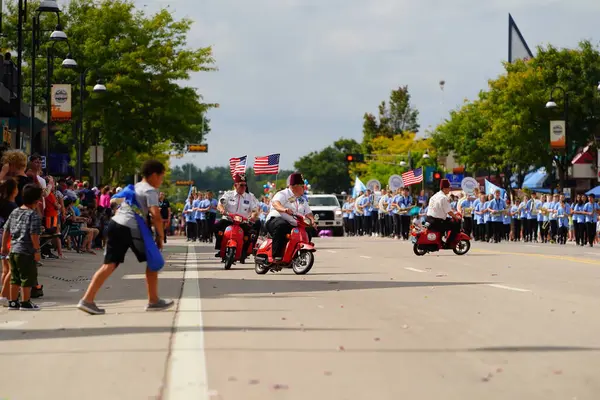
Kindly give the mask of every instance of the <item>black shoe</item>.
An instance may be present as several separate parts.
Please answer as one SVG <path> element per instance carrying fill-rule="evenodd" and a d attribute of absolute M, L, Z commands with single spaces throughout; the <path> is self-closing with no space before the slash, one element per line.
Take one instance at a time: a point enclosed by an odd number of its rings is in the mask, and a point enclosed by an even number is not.
<path fill-rule="evenodd" d="M 216 254 L 215 252 L 215 257 L 217 258 L 221 258 L 221 253 L 219 250 Z"/>
<path fill-rule="evenodd" d="M 9 301 L 8 308 L 9 311 L 16 311 L 20 310 L 20 305 L 19 301 Z"/>
<path fill-rule="evenodd" d="M 31 293 L 31 298 L 39 298 L 44 296 L 43 289 L 43 285 L 41 285 L 40 288 L 34 287 L 32 288 Z"/>
<path fill-rule="evenodd" d="M 20 310 L 23 311 L 39 311 L 40 309 L 40 307 L 30 301 L 25 301 L 27 302 L 21 302 L 20 305 Z"/>

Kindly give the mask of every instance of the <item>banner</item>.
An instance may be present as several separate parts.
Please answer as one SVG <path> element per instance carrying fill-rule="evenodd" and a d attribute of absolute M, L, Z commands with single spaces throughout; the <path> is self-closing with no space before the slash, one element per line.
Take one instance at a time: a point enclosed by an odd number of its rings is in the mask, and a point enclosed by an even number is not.
<path fill-rule="evenodd" d="M 555 121 L 550 121 L 550 144 L 553 149 L 561 149 L 565 148 L 566 142 L 566 126 L 564 120 L 557 120 Z"/>
<path fill-rule="evenodd" d="M 53 84 L 51 90 L 51 119 L 54 120 L 65 121 L 71 119 L 71 93 L 72 93 L 70 84 Z"/>
<path fill-rule="evenodd" d="M 486 179 L 485 182 L 485 193 L 488 194 L 492 194 L 492 195 L 497 191 L 495 190 L 499 190 L 501 195 L 501 198 L 506 198 L 506 191 L 503 189 L 495 185 Z"/>
<path fill-rule="evenodd" d="M 511 15 L 509 13 L 509 36 L 508 43 L 509 47 L 508 56 L 508 62 L 511 63 L 519 59 L 529 60 L 534 57 L 523 36 L 520 31 Z"/>

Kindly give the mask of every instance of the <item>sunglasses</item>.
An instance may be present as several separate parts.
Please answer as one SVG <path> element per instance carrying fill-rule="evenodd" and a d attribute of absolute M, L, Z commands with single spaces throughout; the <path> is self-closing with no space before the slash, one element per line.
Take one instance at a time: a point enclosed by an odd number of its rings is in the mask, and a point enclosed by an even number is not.
<path fill-rule="evenodd" d="M 248 185 L 245 183 L 239 183 L 238 185 L 242 187 L 246 187 Z"/>

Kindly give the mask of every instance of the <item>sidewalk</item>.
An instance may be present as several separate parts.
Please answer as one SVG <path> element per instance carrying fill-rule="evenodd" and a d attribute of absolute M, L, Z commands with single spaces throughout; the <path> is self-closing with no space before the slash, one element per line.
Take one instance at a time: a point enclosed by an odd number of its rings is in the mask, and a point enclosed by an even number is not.
<path fill-rule="evenodd" d="M 143 311 L 147 302 L 145 283 L 144 266 L 137 263 L 132 253 L 128 253 L 126 261 L 115 272 L 98 295 L 97 304 L 107 310 L 107 315 L 90 316 L 75 308 L 96 269 L 101 265 L 103 256 L 66 252 L 67 260 L 44 260 L 44 266 L 39 268 L 39 282 L 44 285 L 45 296 L 36 302 L 43 308 L 38 312 L 10 311 L 0 306 L 0 356 L 3 366 L 0 376 L 0 400 L 68 399 L 158 399 L 166 371 L 170 340 L 176 307 L 168 311 L 151 313 Z M 179 299 L 181 292 L 187 245 L 182 239 L 174 239 L 164 249 L 167 264 L 160 276 L 159 293 L 163 298 Z"/>

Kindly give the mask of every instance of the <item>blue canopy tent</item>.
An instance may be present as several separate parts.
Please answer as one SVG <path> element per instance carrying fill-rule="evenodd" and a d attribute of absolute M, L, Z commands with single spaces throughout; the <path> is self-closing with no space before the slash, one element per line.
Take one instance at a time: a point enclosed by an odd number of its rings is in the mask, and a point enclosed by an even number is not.
<path fill-rule="evenodd" d="M 599 197 L 600 195 L 600 186 L 597 186 L 585 193 L 587 195 L 593 194 L 597 197 Z"/>

